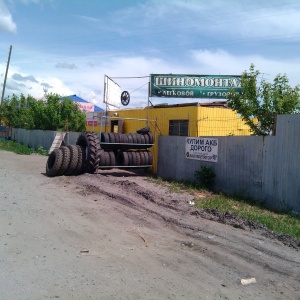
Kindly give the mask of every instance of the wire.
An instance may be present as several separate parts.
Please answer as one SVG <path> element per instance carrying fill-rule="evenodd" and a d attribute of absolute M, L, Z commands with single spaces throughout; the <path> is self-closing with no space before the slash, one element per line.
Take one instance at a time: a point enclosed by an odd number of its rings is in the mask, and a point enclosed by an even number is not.
<path fill-rule="evenodd" d="M 148 81 L 147 83 L 134 90 L 131 92 L 129 93 L 131 94 L 141 88 L 147 85 L 148 85 Z"/>
<path fill-rule="evenodd" d="M 151 77 L 148 75 L 146 76 L 132 77 L 109 77 L 112 79 L 133 79 L 143 78 L 147 78 Z"/>

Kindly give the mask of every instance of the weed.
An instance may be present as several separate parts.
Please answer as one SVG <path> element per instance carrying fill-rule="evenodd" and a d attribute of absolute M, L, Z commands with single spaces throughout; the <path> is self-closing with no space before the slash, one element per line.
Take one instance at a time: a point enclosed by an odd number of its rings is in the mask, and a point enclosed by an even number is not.
<path fill-rule="evenodd" d="M 207 188 L 212 188 L 214 181 L 214 177 L 215 179 L 216 175 L 213 169 L 209 167 L 202 166 L 200 170 L 196 171 L 194 175 L 195 175 L 196 179 L 199 180 L 202 185 Z"/>
<path fill-rule="evenodd" d="M 46 149 L 45 151 L 43 148 L 44 147 L 39 146 L 37 151 L 34 150 L 34 149 L 22 144 L 17 143 L 14 141 L 8 140 L 4 140 L 0 139 L 0 150 L 4 150 L 16 153 L 16 154 L 25 155 L 29 155 L 33 153 L 38 153 L 43 155 L 47 155 Z"/>
<path fill-rule="evenodd" d="M 36 153 L 46 156 L 49 154 L 47 152 L 40 144 L 37 148 Z"/>

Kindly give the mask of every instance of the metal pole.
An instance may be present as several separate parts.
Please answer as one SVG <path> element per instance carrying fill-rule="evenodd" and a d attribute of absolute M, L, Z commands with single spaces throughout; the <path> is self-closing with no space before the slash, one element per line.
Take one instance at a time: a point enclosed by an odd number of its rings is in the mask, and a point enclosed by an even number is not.
<path fill-rule="evenodd" d="M 12 48 L 12 44 L 10 47 L 8 59 L 6 70 L 6 73 L 5 74 L 3 87 L 1 101 L 1 106 L 4 98 L 4 96 L 5 90 L 7 77 L 9 66 L 11 54 Z"/>
<path fill-rule="evenodd" d="M 148 123 L 149 116 L 149 103 L 150 99 L 149 101 L 150 93 L 150 80 L 148 83 L 148 94 L 147 109 L 147 116 L 146 127 L 148 127 L 148 126 L 149 121 Z"/>

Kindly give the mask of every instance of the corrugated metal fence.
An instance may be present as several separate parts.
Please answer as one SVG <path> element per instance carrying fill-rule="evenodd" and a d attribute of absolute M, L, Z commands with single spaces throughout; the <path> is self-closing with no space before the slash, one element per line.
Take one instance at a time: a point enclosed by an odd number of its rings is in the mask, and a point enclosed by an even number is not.
<path fill-rule="evenodd" d="M 158 155 L 158 170 L 157 175 L 164 179 L 191 180 L 195 181 L 194 172 L 200 170 L 201 166 L 209 166 L 213 168 L 216 174 L 215 185 L 216 189 L 225 193 L 234 194 L 247 197 L 258 200 L 270 208 L 287 210 L 300 213 L 300 182 L 299 178 L 300 164 L 300 115 L 279 115 L 277 121 L 277 131 L 276 136 L 259 137 L 257 136 L 237 136 L 217 137 L 219 142 L 218 151 L 218 161 L 217 163 L 194 160 L 185 158 L 185 137 L 165 136 L 159 136 Z"/>
<path fill-rule="evenodd" d="M 12 134 L 11 138 L 15 141 L 22 144 L 26 145 L 32 148 L 37 149 L 38 146 L 42 146 L 45 150 L 49 150 L 52 144 L 56 134 L 56 131 L 31 130 L 13 128 L 12 130 Z M 75 145 L 78 137 L 81 134 L 77 132 L 67 132 L 67 136 L 66 134 L 65 139 L 66 144 L 71 144 Z"/>

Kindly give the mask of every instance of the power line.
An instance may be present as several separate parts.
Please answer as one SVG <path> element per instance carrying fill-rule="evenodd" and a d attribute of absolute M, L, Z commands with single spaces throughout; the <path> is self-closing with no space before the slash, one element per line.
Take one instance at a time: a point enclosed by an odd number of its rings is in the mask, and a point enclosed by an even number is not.
<path fill-rule="evenodd" d="M 148 75 L 146 76 L 132 77 L 109 77 L 112 79 L 132 79 L 147 78 L 151 76 Z"/>

